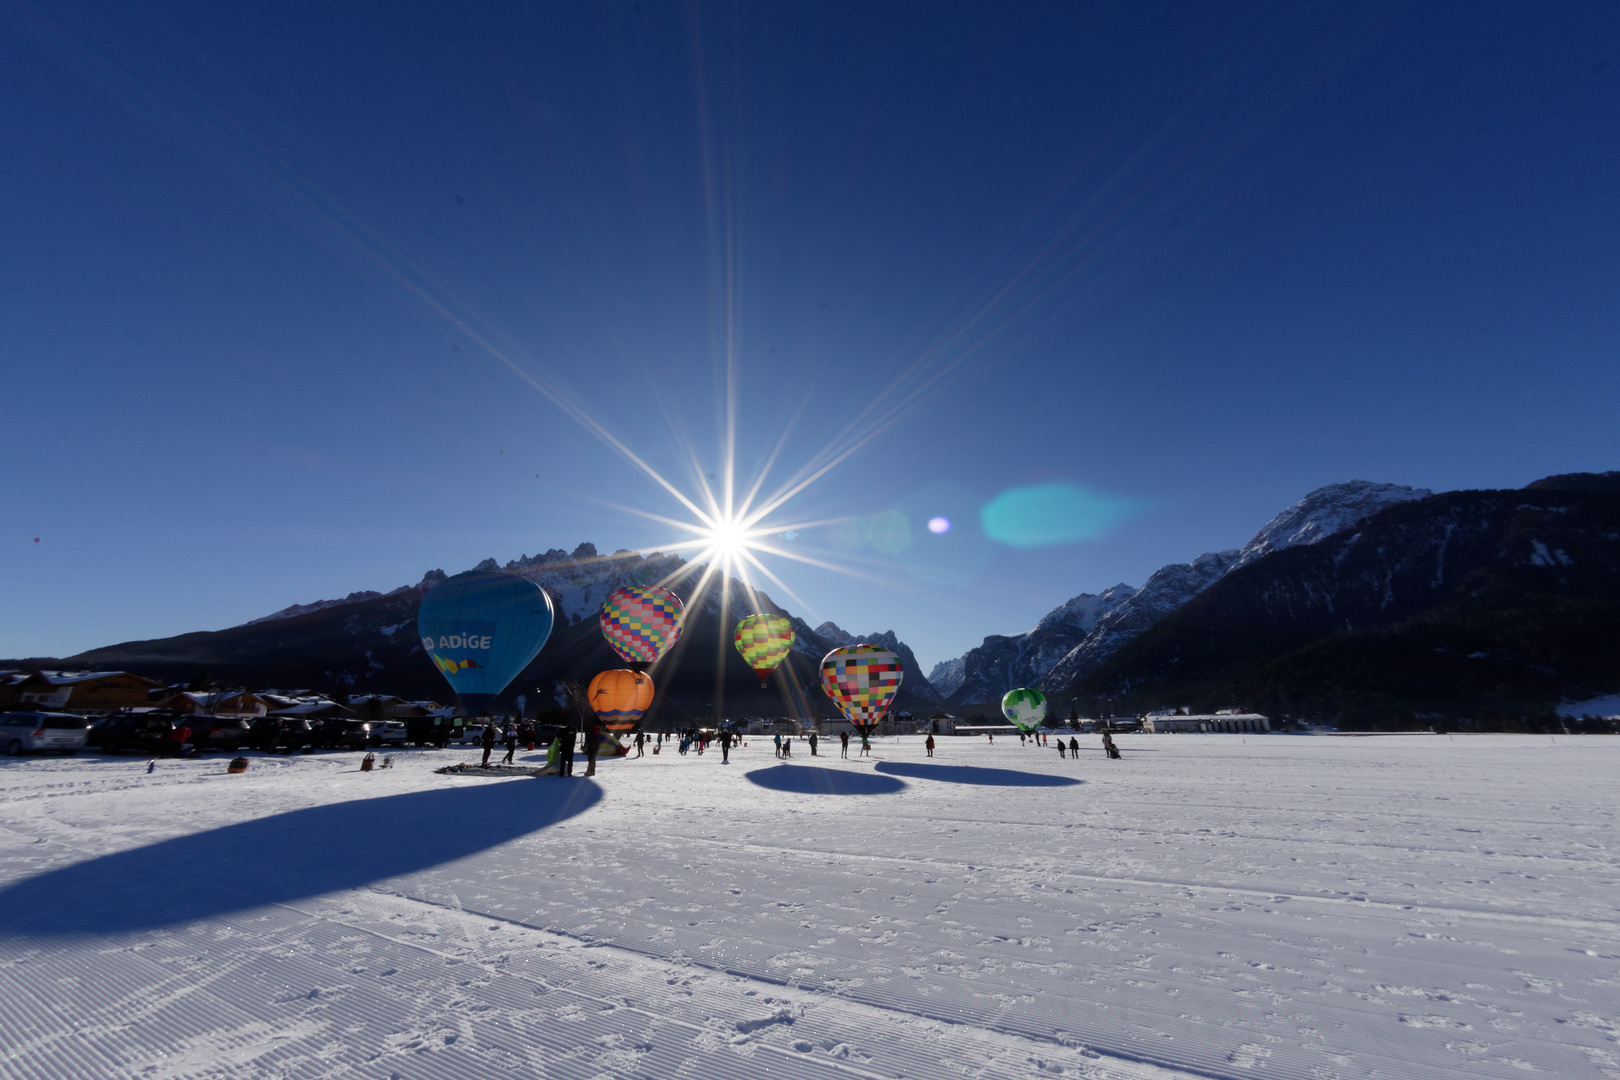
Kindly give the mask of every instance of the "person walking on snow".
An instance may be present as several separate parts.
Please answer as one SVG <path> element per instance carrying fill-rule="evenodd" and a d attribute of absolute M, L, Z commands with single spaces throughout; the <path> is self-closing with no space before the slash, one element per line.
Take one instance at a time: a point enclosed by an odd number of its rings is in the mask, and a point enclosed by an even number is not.
<path fill-rule="evenodd" d="M 496 742 L 496 732 L 494 724 L 490 722 L 485 725 L 481 737 L 483 752 L 481 767 L 488 767 L 489 759 Z"/>
<path fill-rule="evenodd" d="M 502 764 L 513 764 L 515 754 L 518 744 L 518 735 L 516 729 L 508 723 L 504 736 L 506 751 Z"/>
<path fill-rule="evenodd" d="M 932 758 L 935 747 L 935 742 L 931 733 L 925 740 L 926 756 Z"/>
<path fill-rule="evenodd" d="M 1116 759 L 1120 758 L 1120 753 L 1113 741 L 1110 733 L 1104 732 L 1102 736 L 1102 744 L 1105 752 L 1105 756 L 1110 759 Z"/>
<path fill-rule="evenodd" d="M 586 739 L 587 769 L 584 775 L 588 777 L 595 774 L 597 756 L 599 749 L 599 740 L 601 732 L 599 721 L 593 717 L 587 722 Z"/>
<path fill-rule="evenodd" d="M 1077 739 L 1071 735 L 1069 742 L 1069 749 L 1073 759 L 1077 761 L 1079 756 L 1079 745 Z"/>
<path fill-rule="evenodd" d="M 636 756 L 639 757 L 645 756 L 645 750 L 646 734 L 642 731 L 637 731 L 635 738 Z"/>
<path fill-rule="evenodd" d="M 720 744 L 722 751 L 722 764 L 729 764 L 729 751 L 733 743 L 733 733 L 729 730 L 724 730 L 720 736 Z"/>
<path fill-rule="evenodd" d="M 1057 747 L 1060 754 L 1060 759 L 1066 757 L 1066 747 L 1061 737 L 1057 742 Z"/>

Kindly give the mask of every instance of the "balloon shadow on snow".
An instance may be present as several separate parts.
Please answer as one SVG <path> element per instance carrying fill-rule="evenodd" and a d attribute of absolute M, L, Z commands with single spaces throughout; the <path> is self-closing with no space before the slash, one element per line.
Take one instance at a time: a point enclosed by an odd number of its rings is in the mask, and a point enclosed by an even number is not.
<path fill-rule="evenodd" d="M 0 910 L 7 912 L 5 936 L 93 935 L 152 929 L 368 885 L 475 855 L 573 817 L 599 802 L 603 793 L 595 782 L 543 780 L 433 790 L 337 803 L 286 812 L 175 838 L 51 870 L 0 888 Z"/>
<path fill-rule="evenodd" d="M 1006 769 L 955 765 L 937 765 L 919 762 L 882 762 L 876 766 L 877 772 L 916 779 L 925 779 L 948 783 L 1008 787 L 1055 787 L 1076 785 L 1082 782 L 1073 778 Z"/>
<path fill-rule="evenodd" d="M 745 774 L 747 779 L 757 785 L 771 790 L 795 794 L 853 795 L 876 795 L 897 793 L 908 786 L 902 781 L 868 772 L 782 764 L 777 766 L 755 770 Z"/>

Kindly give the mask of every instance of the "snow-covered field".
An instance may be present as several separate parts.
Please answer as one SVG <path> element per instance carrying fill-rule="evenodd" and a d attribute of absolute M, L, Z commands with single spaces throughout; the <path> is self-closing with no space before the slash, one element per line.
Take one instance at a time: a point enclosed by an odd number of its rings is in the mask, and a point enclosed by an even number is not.
<path fill-rule="evenodd" d="M 871 761 L 801 756 L 786 765 L 757 737 L 725 767 L 716 752 L 603 762 L 595 780 L 451 778 L 430 771 L 472 751 L 403 752 L 391 771 L 360 774 L 357 754 L 255 759 L 248 775 L 226 776 L 223 758 L 158 764 L 132 758 L 21 759 L 0 764 L 0 1075 L 7 1077 L 1142 1077 L 1620 1077 L 1619 737 L 1122 736 L 1123 761 L 1105 761 L 1091 737 L 1078 763 L 1002 740 L 945 739 L 931 761 L 917 739 L 881 740 Z"/>

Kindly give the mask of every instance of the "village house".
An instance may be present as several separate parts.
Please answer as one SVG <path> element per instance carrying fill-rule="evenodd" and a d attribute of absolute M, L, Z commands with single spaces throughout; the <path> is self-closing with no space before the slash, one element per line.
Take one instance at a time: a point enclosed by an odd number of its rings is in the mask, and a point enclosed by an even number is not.
<path fill-rule="evenodd" d="M 255 719 L 266 715 L 271 707 L 267 701 L 258 695 L 242 690 L 208 691 L 181 691 L 148 703 L 156 708 L 189 715 L 203 715 L 237 719 Z"/>
<path fill-rule="evenodd" d="M 80 713 L 103 713 L 147 705 L 148 690 L 159 685 L 157 681 L 127 672 L 84 672 L 36 671 L 31 673 L 12 672 L 0 685 L 0 709 L 26 707 Z"/>
<path fill-rule="evenodd" d="M 1168 713 L 1152 713 L 1143 719 L 1143 731 L 1157 733 L 1176 732 L 1256 733 L 1272 731 L 1270 719 L 1261 714 L 1241 712 L 1236 710 L 1225 710 L 1212 714 L 1179 715 Z"/>

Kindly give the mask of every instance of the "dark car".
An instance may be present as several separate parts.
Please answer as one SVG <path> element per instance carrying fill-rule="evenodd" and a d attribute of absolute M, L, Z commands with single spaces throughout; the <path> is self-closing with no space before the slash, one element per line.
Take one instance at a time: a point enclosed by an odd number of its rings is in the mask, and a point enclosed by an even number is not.
<path fill-rule="evenodd" d="M 278 750 L 289 753 L 297 749 L 314 748 L 316 737 L 314 726 L 309 720 L 296 717 L 263 717 L 252 724 L 249 745 L 268 753 Z"/>
<path fill-rule="evenodd" d="M 87 745 L 111 753 L 134 751 L 154 756 L 170 752 L 172 732 L 184 718 L 172 713 L 123 713 L 110 715 L 92 726 L 87 733 Z"/>
<path fill-rule="evenodd" d="M 212 717 L 195 715 L 186 718 L 186 723 L 192 730 L 192 742 L 198 751 L 211 750 L 233 752 L 251 743 L 251 724 L 241 717 Z"/>
<path fill-rule="evenodd" d="M 326 749 L 361 749 L 366 747 L 370 741 L 370 725 L 365 722 L 343 718 L 326 718 L 315 722 L 315 729 L 312 736 L 314 747 Z"/>

